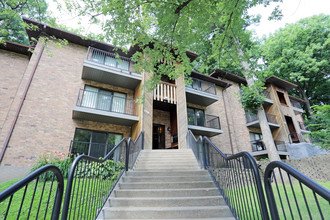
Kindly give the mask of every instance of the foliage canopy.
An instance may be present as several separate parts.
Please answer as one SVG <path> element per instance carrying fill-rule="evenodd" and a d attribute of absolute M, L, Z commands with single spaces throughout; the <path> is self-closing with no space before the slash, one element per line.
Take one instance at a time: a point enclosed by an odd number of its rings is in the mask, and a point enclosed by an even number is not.
<path fill-rule="evenodd" d="M 330 15 L 325 15 L 321 14 L 300 20 L 297 23 L 285 25 L 287 26 L 277 31 L 267 39 L 262 47 L 262 52 L 264 60 L 267 66 L 268 75 L 275 75 L 298 85 L 297 95 L 305 100 L 307 114 L 311 115 L 311 110 L 310 105 L 328 104 L 330 101 L 330 92 L 329 63 L 330 57 L 329 53 L 330 47 Z"/>

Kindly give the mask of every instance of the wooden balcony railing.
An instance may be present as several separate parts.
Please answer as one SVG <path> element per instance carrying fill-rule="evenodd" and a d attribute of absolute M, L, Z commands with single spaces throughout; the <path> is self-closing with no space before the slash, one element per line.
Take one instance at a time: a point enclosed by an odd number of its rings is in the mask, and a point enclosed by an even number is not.
<path fill-rule="evenodd" d="M 175 104 L 177 103 L 176 92 L 176 85 L 170 83 L 162 82 L 162 83 L 157 85 L 156 89 L 154 89 L 153 94 L 153 96 L 154 100 L 171 103 L 171 104 Z"/>

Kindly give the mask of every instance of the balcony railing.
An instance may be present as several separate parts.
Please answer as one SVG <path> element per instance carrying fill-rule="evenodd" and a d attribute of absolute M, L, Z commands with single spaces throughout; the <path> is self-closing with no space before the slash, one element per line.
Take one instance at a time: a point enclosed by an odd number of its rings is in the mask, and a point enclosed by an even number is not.
<path fill-rule="evenodd" d="M 176 104 L 177 103 L 176 92 L 176 85 L 170 83 L 162 82 L 162 83 L 157 85 L 156 89 L 154 89 L 153 94 L 153 99 L 158 101 L 167 102 L 172 104 Z"/>
<path fill-rule="evenodd" d="M 271 99 L 270 94 L 271 93 L 267 90 L 264 90 L 263 93 L 266 98 Z"/>
<path fill-rule="evenodd" d="M 116 68 L 127 71 L 127 73 L 130 73 L 130 68 L 131 62 L 132 62 L 130 58 L 125 57 L 121 56 L 116 56 L 116 54 L 105 51 L 91 47 L 90 48 L 89 46 L 87 55 L 86 60 L 101 64 L 107 66 Z"/>
<path fill-rule="evenodd" d="M 246 116 L 247 123 L 251 123 L 252 122 L 257 121 L 259 120 L 257 115 L 255 114 L 253 114 L 249 112 L 248 113 L 247 111 Z M 275 115 L 270 114 L 266 114 L 267 121 L 270 123 L 277 124 L 276 117 Z"/>
<path fill-rule="evenodd" d="M 82 107 L 117 113 L 132 115 L 137 116 L 136 108 L 136 104 L 135 100 L 122 97 L 113 95 L 109 95 L 101 92 L 97 92 L 80 89 L 78 96 L 76 105 L 80 107 Z"/>
<path fill-rule="evenodd" d="M 262 140 L 254 140 L 252 141 L 251 142 L 252 150 L 253 152 L 262 151 L 266 150 L 266 146 L 264 144 Z M 277 151 L 287 152 L 286 145 L 285 147 L 285 142 L 283 141 L 278 141 L 274 140 L 274 141 Z"/>
<path fill-rule="evenodd" d="M 297 100 L 290 99 L 292 106 L 299 109 L 302 109 L 300 102 L 296 101 Z"/>
<path fill-rule="evenodd" d="M 191 76 L 192 82 L 192 84 L 188 85 L 186 85 L 187 88 L 191 88 L 196 90 L 201 91 L 215 95 L 217 94 L 216 91 L 216 85 L 213 83 L 208 82 L 203 80 L 192 77 Z"/>
<path fill-rule="evenodd" d="M 203 123 L 200 123 L 200 120 L 198 124 L 196 119 L 194 123 L 189 123 L 189 125 L 199 126 L 204 127 L 210 128 L 217 129 L 221 130 L 220 121 L 219 117 L 217 116 L 216 116 L 205 114 Z"/>

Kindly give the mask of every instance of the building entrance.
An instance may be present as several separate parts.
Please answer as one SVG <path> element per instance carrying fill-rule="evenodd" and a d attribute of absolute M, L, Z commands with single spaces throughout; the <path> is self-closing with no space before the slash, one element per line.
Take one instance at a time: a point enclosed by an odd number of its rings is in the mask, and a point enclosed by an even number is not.
<path fill-rule="evenodd" d="M 155 124 L 153 124 L 153 149 L 165 149 L 165 125 Z"/>

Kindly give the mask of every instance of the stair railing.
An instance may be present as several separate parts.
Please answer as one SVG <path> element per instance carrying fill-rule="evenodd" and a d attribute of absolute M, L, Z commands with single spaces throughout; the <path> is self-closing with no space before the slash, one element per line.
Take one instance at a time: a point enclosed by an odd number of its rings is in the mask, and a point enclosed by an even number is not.
<path fill-rule="evenodd" d="M 140 151 L 139 149 L 143 149 L 143 132 L 141 132 L 135 142 L 130 139 L 127 141 L 124 137 L 103 159 L 99 159 L 84 155 L 78 156 L 72 163 L 68 177 L 63 208 L 62 220 L 71 219 L 96 219 L 101 212 L 109 197 L 125 170 L 128 170 L 128 165 L 134 166 L 134 162 L 129 162 L 130 158 L 135 161 Z M 129 148 L 133 149 L 130 152 Z"/>
<path fill-rule="evenodd" d="M 278 161 L 272 162 L 266 167 L 264 179 L 265 189 L 267 195 L 271 217 L 273 219 L 303 219 L 307 218 L 312 219 L 330 219 L 330 191 L 320 185 L 284 162 Z"/>
<path fill-rule="evenodd" d="M 0 219 L 27 219 L 31 218 L 36 219 L 50 219 L 55 220 L 59 218 L 64 187 L 64 182 L 62 173 L 56 166 L 50 165 L 46 165 L 36 170 L 0 193 L 0 208 L 2 205 L 1 211 L 5 212 L 0 214 Z"/>
<path fill-rule="evenodd" d="M 208 170 L 219 190 L 236 219 L 269 219 L 265 197 L 263 193 L 262 185 L 256 162 L 252 155 L 247 152 L 242 152 L 231 156 L 227 156 L 220 151 L 207 137 L 203 137 L 199 136 L 197 140 L 193 134 L 189 129 L 187 137 L 187 141 L 188 145 L 192 150 L 201 168 Z"/>
<path fill-rule="evenodd" d="M 203 140 L 201 136 L 198 137 L 198 139 L 196 139 L 193 133 L 189 130 L 188 129 L 187 141 L 188 147 L 191 148 L 199 164 L 200 168 L 205 168 L 205 162 L 204 158 L 205 158 L 203 150 Z"/>
<path fill-rule="evenodd" d="M 230 208 L 234 216 L 239 219 L 269 219 L 265 197 L 263 192 L 261 180 L 256 162 L 252 155 L 247 152 L 242 152 L 229 156 L 227 156 L 223 153 L 206 137 L 203 138 L 205 157 L 205 169 L 207 169 L 213 178 L 227 204 Z"/>
<path fill-rule="evenodd" d="M 128 152 L 127 158 L 129 158 L 126 162 L 125 170 L 128 171 L 129 168 L 133 168 L 134 165 L 140 153 L 144 146 L 144 133 L 142 130 L 138 136 L 135 141 L 131 138 L 128 139 L 128 149 L 127 154 Z"/>

